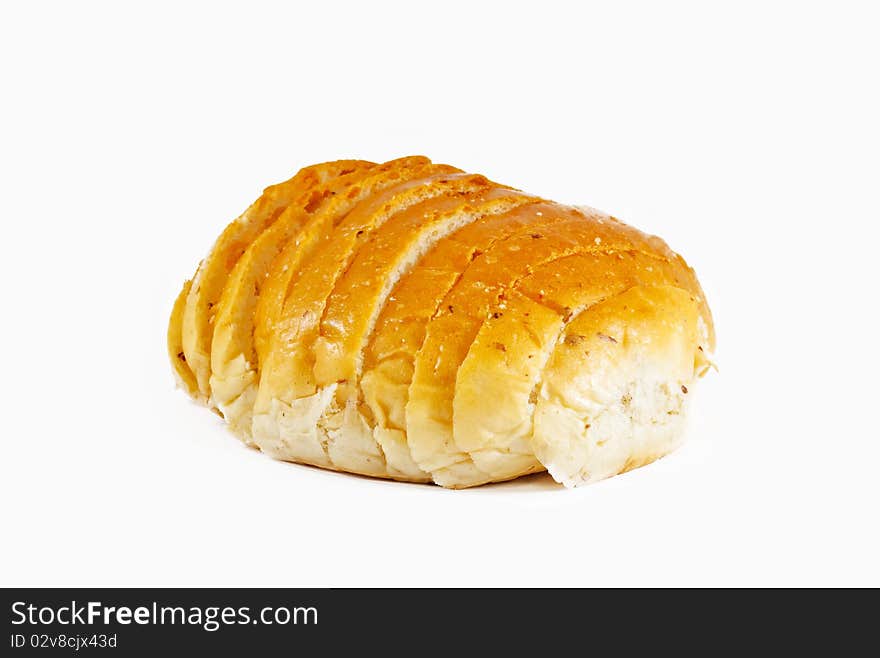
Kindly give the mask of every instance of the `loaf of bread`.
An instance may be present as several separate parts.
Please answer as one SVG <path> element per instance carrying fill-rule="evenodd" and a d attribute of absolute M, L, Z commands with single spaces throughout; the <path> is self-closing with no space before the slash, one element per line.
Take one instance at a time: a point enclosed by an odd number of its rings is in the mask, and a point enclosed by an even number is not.
<path fill-rule="evenodd" d="M 168 330 L 169 355 L 179 384 L 196 400 L 216 410 L 243 441 L 279 459 L 367 475 L 463 488 L 546 470 L 565 487 L 595 481 L 644 465 L 672 451 L 679 444 L 695 380 L 707 371 L 715 341 L 711 314 L 693 270 L 660 239 L 643 233 L 591 208 L 561 205 L 421 157 L 407 157 L 381 164 L 350 159 L 307 167 L 285 182 L 268 188 L 248 210 L 225 229 L 174 303 Z"/>

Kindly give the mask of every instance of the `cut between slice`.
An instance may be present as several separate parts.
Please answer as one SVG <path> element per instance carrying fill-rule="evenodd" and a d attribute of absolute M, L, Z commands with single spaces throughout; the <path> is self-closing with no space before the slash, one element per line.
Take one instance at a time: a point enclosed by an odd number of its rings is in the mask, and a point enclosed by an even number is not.
<path fill-rule="evenodd" d="M 292 408 L 288 402 L 296 397 L 292 392 L 300 363 L 289 357 L 298 355 L 298 326 L 301 321 L 316 322 L 320 316 L 309 319 L 297 314 L 287 298 L 298 289 L 307 293 L 310 283 L 302 284 L 303 275 L 312 271 L 309 266 L 316 251 L 328 249 L 333 244 L 337 226 L 353 215 L 358 222 L 358 216 L 368 217 L 382 208 L 396 189 L 406 190 L 420 186 L 415 182 L 433 176 L 451 176 L 459 171 L 446 165 L 433 165 L 427 158 L 411 157 L 385 163 L 369 175 L 333 192 L 319 212 L 307 222 L 295 241 L 291 242 L 273 263 L 268 281 L 272 284 L 264 288 L 255 311 L 255 341 L 260 367 L 260 382 L 253 408 L 252 430 L 255 443 L 265 452 L 280 459 L 289 458 L 281 438 L 291 424 L 295 426 L 303 421 L 303 410 Z M 329 465 L 326 453 L 312 444 L 297 453 L 297 460 L 322 466 Z M 330 281 L 317 283 L 324 291 Z"/>
<path fill-rule="evenodd" d="M 348 268 L 359 248 L 377 228 L 399 213 L 428 199 L 488 189 L 492 184 L 481 176 L 449 172 L 437 165 L 438 171 L 427 177 L 402 183 L 377 194 L 357 207 L 329 233 L 320 253 L 304 260 L 291 286 L 282 316 L 275 327 L 274 342 L 264 368 L 256 405 L 260 416 L 255 415 L 254 432 L 260 447 L 277 458 L 296 460 L 318 460 L 320 465 L 334 465 L 320 436 L 317 425 L 323 408 L 335 393 L 328 388 L 318 392 L 313 370 L 315 360 L 313 345 L 319 334 L 320 321 L 327 301 L 337 280 Z M 384 461 L 370 457 L 370 474 L 384 472 Z M 257 437 L 257 423 L 261 423 L 261 435 Z"/>
<path fill-rule="evenodd" d="M 308 220 L 326 204 L 326 199 L 345 186 L 361 179 L 378 167 L 370 163 L 355 163 L 337 171 L 325 171 L 324 179 L 312 187 L 306 189 L 285 209 L 274 223 L 263 231 L 248 247 L 236 263 L 226 282 L 215 312 L 211 350 L 211 370 L 210 385 L 214 402 L 223 414 L 233 432 L 247 443 L 251 443 L 252 411 L 257 392 L 260 368 L 255 342 L 255 310 L 263 288 L 267 282 L 272 265 L 288 244 L 296 241 Z"/>
<path fill-rule="evenodd" d="M 304 168 L 289 180 L 266 188 L 261 197 L 225 229 L 201 264 L 193 280 L 187 299 L 182 320 L 182 341 L 187 363 L 195 376 L 200 394 L 205 399 L 211 400 L 210 380 L 211 366 L 210 350 L 212 342 L 215 307 L 219 301 L 228 276 L 240 257 L 251 243 L 268 227 L 274 222 L 285 208 L 320 182 L 371 163 L 356 161 L 338 161 Z"/>

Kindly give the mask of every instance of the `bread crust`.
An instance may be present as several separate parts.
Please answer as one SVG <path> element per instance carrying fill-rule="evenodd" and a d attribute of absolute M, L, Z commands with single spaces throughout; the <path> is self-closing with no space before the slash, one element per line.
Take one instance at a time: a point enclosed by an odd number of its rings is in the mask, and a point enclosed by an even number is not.
<path fill-rule="evenodd" d="M 395 183 L 421 175 L 431 164 L 430 159 L 420 156 L 411 156 L 383 163 L 368 170 L 341 177 L 315 194 L 314 207 L 308 208 L 311 214 L 294 240 L 290 241 L 274 260 L 258 300 L 254 315 L 255 331 L 255 345 L 260 362 L 265 362 L 268 355 L 278 319 L 282 315 L 285 300 L 301 264 L 326 238 L 334 223 L 344 216 L 360 201 L 374 192 Z"/>
<path fill-rule="evenodd" d="M 261 196 L 240 216 L 226 227 L 196 272 L 186 302 L 182 318 L 182 343 L 187 362 L 196 379 L 201 397 L 210 400 L 211 350 L 214 320 L 217 306 L 230 273 L 241 256 L 252 242 L 279 217 L 286 207 L 307 195 L 313 187 L 327 179 L 369 163 L 358 161 L 336 161 L 304 168 L 287 181 L 266 188 Z"/>
<path fill-rule="evenodd" d="M 201 402 L 205 401 L 200 395 L 197 381 L 187 362 L 185 353 L 183 349 L 182 328 L 182 320 L 187 298 L 192 285 L 192 279 L 186 279 L 174 303 L 170 317 L 167 332 L 167 350 L 178 387 L 183 389 L 195 400 Z"/>

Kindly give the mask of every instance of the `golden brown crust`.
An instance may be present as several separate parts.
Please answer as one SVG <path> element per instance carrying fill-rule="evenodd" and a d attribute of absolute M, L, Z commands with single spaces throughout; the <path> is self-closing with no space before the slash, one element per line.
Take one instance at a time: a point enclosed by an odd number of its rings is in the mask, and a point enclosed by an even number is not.
<path fill-rule="evenodd" d="M 339 188 L 340 182 L 355 179 L 365 175 L 377 167 L 373 163 L 357 161 L 339 161 L 307 170 L 310 176 L 277 219 L 250 244 L 230 272 L 215 310 L 211 348 L 211 372 L 210 383 L 214 401 L 223 413 L 235 434 L 249 442 L 251 431 L 251 411 L 259 377 L 259 362 L 255 342 L 255 310 L 260 293 L 268 278 L 272 264 L 288 243 L 299 235 L 303 227 L 328 193 Z"/>
<path fill-rule="evenodd" d="M 377 305 L 384 303 L 397 280 L 394 276 L 401 261 L 418 248 L 420 240 L 429 241 L 428 247 L 433 246 L 438 232 L 450 233 L 451 220 L 467 213 L 474 213 L 473 222 L 483 217 L 492 217 L 518 206 L 537 202 L 534 197 L 510 189 L 488 186 L 484 189 L 443 197 L 436 197 L 412 207 L 394 217 L 374 232 L 358 251 L 350 266 L 340 278 L 328 299 L 320 326 L 321 351 L 315 369 L 317 383 L 322 386 L 357 376 L 364 341 L 371 332 L 370 321 Z M 409 275 L 407 270 L 400 278 Z"/>
<path fill-rule="evenodd" d="M 264 230 L 270 226 L 291 203 L 297 203 L 303 196 L 307 197 L 313 187 L 329 178 L 357 169 L 366 163 L 359 161 L 337 161 L 304 168 L 287 181 L 266 188 L 261 196 L 239 217 L 226 227 L 197 271 L 183 313 L 182 329 L 183 345 L 188 364 L 196 378 L 201 396 L 210 399 L 211 348 L 215 308 L 220 299 L 229 274 L 245 250 Z"/>
<path fill-rule="evenodd" d="M 254 345 L 258 358 L 264 358 L 268 351 L 269 337 L 277 315 L 281 312 L 290 282 L 295 272 L 288 264 L 305 251 L 300 246 L 305 239 L 309 247 L 318 238 L 317 231 L 313 227 L 325 216 L 335 216 L 344 209 L 337 211 L 339 204 L 343 204 L 348 197 L 349 191 L 355 188 L 359 182 L 396 165 L 392 163 L 386 163 L 342 176 L 316 189 L 305 209 L 289 211 L 295 216 L 286 219 L 290 223 L 300 225 L 296 235 L 280 248 L 270 264 L 266 278 L 261 287 L 254 313 Z M 305 235 L 302 235 L 304 229 L 308 229 Z"/>
<path fill-rule="evenodd" d="M 377 191 L 404 180 L 421 175 L 431 166 L 429 159 L 419 156 L 390 161 L 364 172 L 359 172 L 343 177 L 322 189 L 315 198 L 313 207 L 308 208 L 310 215 L 295 240 L 291 241 L 273 261 L 265 284 L 262 289 L 255 311 L 255 345 L 260 362 L 265 362 L 290 288 L 301 265 L 328 236 L 337 221 L 348 214 L 355 205 Z"/>
<path fill-rule="evenodd" d="M 191 288 L 192 281 L 188 279 L 184 283 L 174 303 L 170 317 L 167 333 L 167 346 L 168 354 L 177 383 L 182 388 L 195 400 L 203 401 L 200 397 L 198 386 L 195 376 L 187 363 L 182 340 L 182 320 L 187 298 Z"/>
<path fill-rule="evenodd" d="M 314 394 L 316 385 L 312 371 L 313 359 L 311 347 L 318 334 L 319 324 L 327 301 L 339 276 L 344 272 L 360 245 L 370 236 L 372 231 L 395 214 L 423 200 L 426 193 L 437 195 L 446 189 L 451 193 L 484 189 L 490 184 L 484 177 L 458 174 L 438 166 L 438 171 L 428 176 L 404 182 L 376 195 L 358 207 L 327 235 L 320 251 L 315 253 L 301 265 L 285 300 L 283 314 L 277 325 L 279 351 L 273 355 L 285 372 L 273 371 L 267 374 L 271 381 L 280 376 L 296 398 Z"/>

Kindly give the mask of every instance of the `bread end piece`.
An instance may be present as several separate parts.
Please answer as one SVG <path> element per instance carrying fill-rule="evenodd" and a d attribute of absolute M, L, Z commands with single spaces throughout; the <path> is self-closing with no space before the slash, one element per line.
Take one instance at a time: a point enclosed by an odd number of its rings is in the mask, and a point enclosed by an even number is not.
<path fill-rule="evenodd" d="M 687 409 L 701 365 L 697 301 L 686 291 L 670 286 L 646 287 L 638 286 L 588 309 L 569 324 L 559 340 L 549 362 L 535 400 L 534 453 L 555 480 L 569 488 L 600 480 L 647 464 L 678 448 L 683 438 Z"/>
<path fill-rule="evenodd" d="M 185 281 L 179 294 L 174 303 L 170 317 L 167 332 L 167 349 L 173 372 L 178 387 L 186 391 L 188 395 L 196 401 L 202 403 L 208 402 L 200 393 L 197 380 L 193 372 L 190 368 L 183 348 L 182 325 L 184 311 L 186 303 L 192 284 L 191 280 Z"/>

